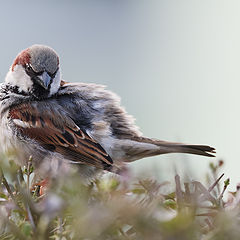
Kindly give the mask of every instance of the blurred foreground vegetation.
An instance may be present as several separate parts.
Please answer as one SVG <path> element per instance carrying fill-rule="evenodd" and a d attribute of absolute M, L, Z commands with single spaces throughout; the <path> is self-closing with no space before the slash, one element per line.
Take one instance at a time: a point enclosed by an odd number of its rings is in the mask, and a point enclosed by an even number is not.
<path fill-rule="evenodd" d="M 215 165 L 211 164 L 206 184 L 197 181 L 185 182 L 177 175 L 172 183 L 166 182 L 158 182 L 153 179 L 132 178 L 127 171 L 121 176 L 106 174 L 88 184 L 83 184 L 80 178 L 77 174 L 53 181 L 44 193 L 40 186 L 31 187 L 34 173 L 30 160 L 27 167 L 21 168 L 2 156 L 1 162 L 0 211 L 0 239 L 64 239 L 97 240 L 113 240 L 117 239 L 128 240 L 134 239 L 167 240 L 188 240 L 199 239 L 203 240 L 240 239 L 240 214 L 239 203 L 240 199 L 238 189 L 232 193 L 224 193 L 229 183 L 229 179 L 225 179 L 221 172 L 222 160 Z M 228 194 L 224 201 L 222 196 Z"/>

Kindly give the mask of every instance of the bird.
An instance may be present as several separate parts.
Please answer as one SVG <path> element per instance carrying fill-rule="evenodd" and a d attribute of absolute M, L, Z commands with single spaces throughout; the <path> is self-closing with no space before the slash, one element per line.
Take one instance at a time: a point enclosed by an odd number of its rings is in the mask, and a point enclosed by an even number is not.
<path fill-rule="evenodd" d="M 57 176 L 73 166 L 77 166 L 80 175 L 84 177 L 89 178 L 103 171 L 118 173 L 125 164 L 147 157 L 170 153 L 183 153 L 201 155 L 214 158 L 215 149 L 209 146 L 178 143 L 171 142 L 145 137 L 143 135 L 135 124 L 134 119 L 121 105 L 120 98 L 104 86 L 92 83 L 72 82 L 62 80 L 59 56 L 51 47 L 39 44 L 35 44 L 21 51 L 14 60 L 0 88 L 0 140 L 2 152 L 16 151 L 18 164 L 26 166 L 26 161 L 32 156 L 33 165 L 40 176 Z"/>

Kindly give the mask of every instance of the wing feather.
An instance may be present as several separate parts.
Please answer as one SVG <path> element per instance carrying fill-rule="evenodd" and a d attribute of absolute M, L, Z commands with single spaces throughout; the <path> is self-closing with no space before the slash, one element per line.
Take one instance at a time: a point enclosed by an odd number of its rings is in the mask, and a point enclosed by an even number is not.
<path fill-rule="evenodd" d="M 48 150 L 57 152 L 61 154 L 72 162 L 91 165 L 103 169 L 110 170 L 113 163 L 111 158 L 102 147 L 102 146 L 89 136 L 86 132 L 76 125 L 72 119 L 66 115 L 60 113 L 56 110 L 48 108 L 44 112 L 43 110 L 44 106 L 41 106 L 41 113 L 39 112 L 36 104 L 25 103 L 20 105 L 19 105 L 12 108 L 9 113 L 9 118 L 12 119 L 16 127 L 20 130 L 22 135 L 38 142 L 43 147 Z"/>

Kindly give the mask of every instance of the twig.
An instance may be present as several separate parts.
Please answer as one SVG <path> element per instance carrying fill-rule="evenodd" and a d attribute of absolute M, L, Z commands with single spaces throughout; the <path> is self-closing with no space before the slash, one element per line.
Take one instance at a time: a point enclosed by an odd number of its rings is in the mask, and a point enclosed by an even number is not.
<path fill-rule="evenodd" d="M 213 210 L 217 210 L 219 208 L 215 206 L 207 206 L 199 204 L 200 205 L 197 205 L 198 208 L 207 209 Z M 192 207 L 193 205 L 189 203 L 184 203 L 183 205 L 187 207 Z"/>
<path fill-rule="evenodd" d="M 202 216 L 215 217 L 217 214 L 217 212 L 208 212 L 206 213 L 196 214 L 196 216 Z"/>
<path fill-rule="evenodd" d="M 201 200 L 209 199 L 207 200 L 211 200 L 210 201 L 215 203 L 216 201 L 215 199 L 210 193 L 201 183 L 197 181 L 193 181 L 193 184 L 199 188 L 201 192 L 202 193 L 204 194 L 204 198 Z"/>
<path fill-rule="evenodd" d="M 9 194 L 14 201 L 15 198 L 9 185 L 3 173 L 2 168 L 0 168 L 0 170 L 2 178 L 2 182 L 6 188 Z"/>
<path fill-rule="evenodd" d="M 63 228 L 63 222 L 62 217 L 59 217 L 59 234 L 60 240 L 62 238 Z"/>
<path fill-rule="evenodd" d="M 64 222 L 61 216 L 59 219 L 59 223 L 60 225 L 50 231 L 50 233 L 55 233 L 53 232 L 60 231 L 62 234 L 63 230 L 63 226 L 65 225 L 66 221 L 65 219 Z"/>
<path fill-rule="evenodd" d="M 220 200 L 223 198 L 224 192 L 225 192 L 227 188 L 230 183 L 230 179 L 228 177 L 228 179 L 224 181 L 224 187 L 219 197 L 219 201 Z"/>
<path fill-rule="evenodd" d="M 176 175 L 175 178 L 176 190 L 176 194 L 177 202 L 179 206 L 182 205 L 183 201 L 183 194 L 181 188 L 180 180 L 180 176 L 178 175 Z"/>
<path fill-rule="evenodd" d="M 30 176 L 32 172 L 31 167 L 32 169 L 32 156 L 30 156 L 27 164 L 27 186 L 29 190 L 30 188 Z"/>
<path fill-rule="evenodd" d="M 36 227 L 32 214 L 28 204 L 26 202 L 26 211 L 27 209 L 28 218 L 31 224 L 34 231 L 36 230 Z"/>
<path fill-rule="evenodd" d="M 23 172 L 22 171 L 21 167 L 19 167 L 18 171 L 17 171 L 19 179 L 17 180 L 20 182 L 24 182 Z"/>
<path fill-rule="evenodd" d="M 186 202 L 190 202 L 191 200 L 191 195 L 189 187 L 189 183 L 184 183 L 185 190 L 185 194 Z"/>
<path fill-rule="evenodd" d="M 205 221 L 209 228 L 209 230 L 213 230 L 214 228 L 213 224 L 212 224 L 208 218 L 206 218 Z"/>
<path fill-rule="evenodd" d="M 132 239 L 120 228 L 119 227 L 119 231 L 125 239 Z"/>
<path fill-rule="evenodd" d="M 26 240 L 26 238 L 19 229 L 19 227 L 15 225 L 12 221 L 5 217 L 4 218 L 5 223 L 7 223 L 9 228 L 10 228 L 11 232 L 14 233 L 15 237 L 16 235 L 18 239 L 21 240 Z"/>
<path fill-rule="evenodd" d="M 24 188 L 23 187 L 20 181 L 17 182 L 18 186 L 20 195 L 22 196 L 22 200 L 24 204 L 25 208 L 27 212 L 27 214 L 28 220 L 29 220 L 33 230 L 35 231 L 36 230 L 36 226 L 34 222 L 33 216 L 31 210 L 32 209 L 36 210 L 35 209 L 35 207 L 32 201 L 31 194 L 30 196 L 29 188 L 25 189 L 24 189 L 26 187 L 26 183 L 24 181 Z"/>
<path fill-rule="evenodd" d="M 224 175 L 224 173 L 208 188 L 208 190 L 210 193 L 219 182 Z"/>

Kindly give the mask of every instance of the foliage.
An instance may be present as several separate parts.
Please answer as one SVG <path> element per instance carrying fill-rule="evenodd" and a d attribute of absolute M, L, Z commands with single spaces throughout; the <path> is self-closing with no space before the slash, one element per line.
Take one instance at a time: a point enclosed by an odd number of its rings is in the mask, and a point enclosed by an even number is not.
<path fill-rule="evenodd" d="M 173 189 L 168 182 L 160 183 L 153 179 L 133 179 L 126 172 L 121 176 L 106 174 L 87 184 L 76 174 L 52 180 L 44 194 L 40 186 L 32 187 L 34 171 L 30 159 L 26 168 L 21 168 L 2 155 L 1 167 L 0 206 L 0 239 L 18 239 L 22 240 L 29 239 L 57 239 L 104 240 L 132 240 L 136 239 L 167 240 L 186 240 L 199 239 L 204 240 L 239 239 L 240 230 L 239 209 L 239 192 L 230 193 L 228 201 L 223 201 L 223 195 L 229 183 L 229 179 L 225 180 L 221 191 L 219 181 L 223 182 L 223 175 L 216 179 L 223 162 L 219 161 L 218 165 L 210 164 L 211 174 L 208 175 L 209 187 L 197 181 L 183 183 L 178 175 L 176 175 Z"/>

